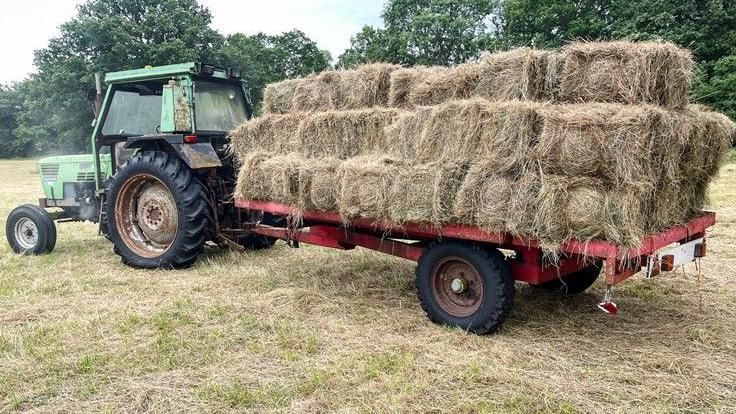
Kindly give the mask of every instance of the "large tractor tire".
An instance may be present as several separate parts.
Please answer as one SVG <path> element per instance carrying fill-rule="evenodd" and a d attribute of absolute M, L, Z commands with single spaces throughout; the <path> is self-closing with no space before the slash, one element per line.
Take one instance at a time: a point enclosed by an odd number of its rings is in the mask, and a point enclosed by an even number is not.
<path fill-rule="evenodd" d="M 477 334 L 485 334 L 494 332 L 502 325 L 512 309 L 515 293 L 515 282 L 509 266 L 504 257 L 498 250 L 483 246 L 449 241 L 432 244 L 420 258 L 416 271 L 416 290 L 423 309 L 432 321 L 440 324 L 458 327 Z"/>
<path fill-rule="evenodd" d="M 125 264 L 138 268 L 160 268 L 169 269 L 190 267 L 203 251 L 211 218 L 211 214 L 206 188 L 190 168 L 173 155 L 158 151 L 146 151 L 133 157 L 122 166 L 112 179 L 108 192 L 106 207 L 109 234 L 116 254 L 120 255 Z"/>
<path fill-rule="evenodd" d="M 15 253 L 22 254 L 39 255 L 49 253 L 54 249 L 57 236 L 55 224 L 48 212 L 36 205 L 27 204 L 18 207 L 13 210 L 8 217 L 6 223 L 6 237 L 11 247 Z"/>

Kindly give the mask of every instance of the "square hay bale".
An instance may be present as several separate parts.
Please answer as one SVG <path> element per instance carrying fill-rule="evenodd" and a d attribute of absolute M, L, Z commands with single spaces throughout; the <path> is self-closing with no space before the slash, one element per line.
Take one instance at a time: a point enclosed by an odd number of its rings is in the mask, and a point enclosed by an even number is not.
<path fill-rule="evenodd" d="M 516 101 L 508 102 L 494 102 L 478 98 L 469 100 L 451 101 L 414 114 L 414 119 L 406 118 L 406 128 L 402 132 L 408 132 L 409 127 L 413 127 L 418 135 L 415 145 L 416 160 L 423 163 L 436 161 L 455 162 L 466 162 L 492 159 L 496 161 L 495 173 L 504 173 L 517 171 L 533 160 L 533 146 L 539 128 L 536 115 L 537 104 Z M 397 140 L 403 143 L 411 139 L 400 136 Z"/>
<path fill-rule="evenodd" d="M 298 205 L 299 199 L 299 174 L 302 158 L 297 154 L 286 154 L 273 156 L 266 159 L 259 165 L 260 173 L 264 175 L 265 185 L 269 191 L 267 199 L 277 202 L 294 206 Z"/>
<path fill-rule="evenodd" d="M 320 111 L 357 109 L 388 105 L 391 73 L 401 67 L 397 65 L 380 63 L 361 65 L 354 69 L 346 70 L 332 70 L 300 79 L 293 89 L 292 111 Z"/>
<path fill-rule="evenodd" d="M 603 178 L 612 183 L 651 182 L 654 174 L 651 155 L 656 151 L 656 129 L 662 113 L 658 108 L 649 106 L 630 106 L 596 103 L 592 104 L 544 106 L 539 112 L 542 127 L 539 139 L 534 150 L 539 163 L 546 174 L 558 174 L 572 177 L 583 176 Z"/>
<path fill-rule="evenodd" d="M 390 81 L 392 72 L 401 69 L 401 66 L 392 64 L 382 63 L 373 63 L 356 67 L 356 69 L 340 71 L 340 97 L 338 105 L 340 109 L 346 109 L 344 110 L 367 108 L 378 106 L 388 106 L 389 102 Z"/>
<path fill-rule="evenodd" d="M 301 81 L 300 79 L 288 79 L 279 82 L 268 84 L 264 90 L 263 101 L 263 114 L 285 114 L 293 111 L 293 99 L 297 87 Z"/>
<path fill-rule="evenodd" d="M 533 236 L 533 226 L 534 212 L 539 182 L 538 177 L 532 171 L 525 171 L 521 174 L 516 176 L 500 174 L 493 170 L 494 166 L 485 162 L 480 162 L 471 167 L 459 189 L 454 208 L 455 214 L 460 222 L 478 226 L 489 232 L 508 232 L 515 235 Z"/>
<path fill-rule="evenodd" d="M 273 155 L 269 153 L 256 151 L 244 155 L 241 159 L 241 166 L 239 170 L 235 193 L 236 198 L 259 200 L 271 200 L 271 182 L 265 171 L 262 167 L 263 163 Z"/>
<path fill-rule="evenodd" d="M 299 204 L 302 209 L 314 209 L 322 211 L 338 211 L 338 200 L 340 189 L 340 180 L 338 176 L 339 167 L 342 161 L 334 158 L 322 158 L 318 159 L 306 159 L 302 161 L 299 167 Z"/>
<path fill-rule="evenodd" d="M 671 108 L 683 108 L 688 104 L 693 62 L 690 52 L 668 43 L 616 41 L 618 42 L 573 42 L 564 49 L 565 60 L 560 87 L 560 98 L 567 102 L 613 102 L 629 104 L 649 103 Z"/>
<path fill-rule="evenodd" d="M 339 211 L 344 220 L 348 220 L 356 217 L 360 217 L 378 220 L 389 218 L 389 208 L 391 201 L 391 187 L 399 171 L 406 167 L 406 163 L 398 158 L 377 154 L 370 154 L 348 159 L 341 164 L 339 173 L 340 181 Z"/>
<path fill-rule="evenodd" d="M 414 83 L 414 87 L 410 91 L 409 96 L 410 106 L 420 106 L 437 105 L 451 100 L 472 98 L 478 86 L 482 71 L 481 65 L 477 63 L 467 63 L 458 65 L 454 67 L 431 71 L 425 71 L 423 81 Z"/>
<path fill-rule="evenodd" d="M 285 152 L 293 149 L 298 140 L 297 132 L 301 121 L 305 118 L 306 114 L 302 113 L 291 113 L 280 115 L 266 115 L 254 118 L 243 123 L 230 132 L 229 136 L 235 153 L 238 158 L 242 159 L 254 151 L 277 152 Z"/>
<path fill-rule="evenodd" d="M 421 136 L 434 108 L 432 107 L 418 107 L 411 111 L 402 111 L 393 122 L 385 128 L 385 132 L 388 151 L 398 157 L 409 160 L 416 159 L 418 151 L 419 139 Z"/>
<path fill-rule="evenodd" d="M 297 148 L 311 157 L 332 157 L 343 159 L 375 151 L 387 149 L 385 130 L 400 114 L 399 110 L 388 108 L 368 109 L 344 111 L 330 111 L 311 114 L 305 117 L 298 130 L 299 142 Z"/>
<path fill-rule="evenodd" d="M 601 180 L 588 177 L 573 177 L 545 175 L 541 177 L 541 183 L 538 195 L 534 226 L 535 236 L 541 240 L 546 247 L 554 250 L 563 242 L 572 239 L 587 241 L 598 239 L 608 240 L 629 247 L 638 246 L 647 230 L 645 218 L 646 210 L 642 200 L 644 193 L 640 187 L 625 185 L 610 188 Z"/>
<path fill-rule="evenodd" d="M 421 165 L 409 166 L 399 171 L 393 183 L 390 194 L 389 217 L 394 221 L 400 223 L 411 222 L 430 223 L 436 226 L 449 222 L 453 219 L 453 207 L 458 190 L 467 172 L 467 165 L 457 164 L 430 163 Z"/>
<path fill-rule="evenodd" d="M 480 77 L 478 85 L 473 95 L 495 100 L 529 100 L 546 101 L 554 99 L 559 81 L 559 61 L 556 52 L 526 48 L 520 48 L 505 52 L 484 54 L 480 61 Z"/>
<path fill-rule="evenodd" d="M 420 85 L 426 82 L 427 78 L 438 76 L 449 69 L 437 66 L 433 67 L 419 66 L 414 67 L 401 69 L 393 71 L 390 76 L 390 81 L 388 103 L 390 107 L 406 109 L 412 109 L 414 105 L 411 98 L 413 91 Z"/>
<path fill-rule="evenodd" d="M 323 111 L 339 109 L 339 100 L 340 76 L 338 71 L 330 70 L 301 79 L 295 88 L 292 103 L 292 110 L 297 111 L 306 112 Z"/>

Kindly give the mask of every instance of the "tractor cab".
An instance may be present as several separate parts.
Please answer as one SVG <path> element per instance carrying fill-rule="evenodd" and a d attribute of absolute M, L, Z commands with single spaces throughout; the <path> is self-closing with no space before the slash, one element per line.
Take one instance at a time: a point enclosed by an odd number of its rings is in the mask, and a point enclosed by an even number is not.
<path fill-rule="evenodd" d="M 10 241 L 15 251 L 35 253 L 50 251 L 54 246 L 40 245 L 45 240 L 55 239 L 54 220 L 99 222 L 100 232 L 112 240 L 125 263 L 138 267 L 182 267 L 193 263 L 206 240 L 223 242 L 220 225 L 231 227 L 235 209 L 232 203 L 235 174 L 227 133 L 253 115 L 247 87 L 237 71 L 194 62 L 187 63 L 114 72 L 105 75 L 103 92 L 102 82 L 98 79 L 93 134 L 91 138 L 92 154 L 43 158 L 39 164 L 45 196 L 39 206 L 25 207 L 25 213 L 16 218 L 26 219 Z M 38 236 L 53 229 L 54 238 Z"/>

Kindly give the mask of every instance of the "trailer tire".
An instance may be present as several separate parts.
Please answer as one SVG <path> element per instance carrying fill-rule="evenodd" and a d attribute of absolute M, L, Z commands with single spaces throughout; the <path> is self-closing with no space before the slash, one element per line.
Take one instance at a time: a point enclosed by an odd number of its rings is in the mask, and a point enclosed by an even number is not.
<path fill-rule="evenodd" d="M 423 310 L 434 323 L 458 327 L 477 334 L 485 334 L 495 332 L 503 323 L 512 309 L 515 293 L 514 279 L 509 266 L 504 257 L 498 250 L 478 245 L 450 241 L 431 244 L 420 258 L 416 270 L 416 291 Z"/>
<path fill-rule="evenodd" d="M 599 261 L 582 269 L 557 279 L 551 280 L 535 286 L 549 292 L 558 292 L 569 295 L 573 295 L 582 293 L 589 289 L 598 278 L 602 269 L 602 262 Z"/>
<path fill-rule="evenodd" d="M 40 255 L 50 253 L 54 248 L 56 243 L 57 235 L 55 224 L 48 212 L 42 208 L 38 206 L 30 204 L 26 204 L 15 208 L 9 215 L 6 222 L 6 237 L 13 251 L 18 254 Z"/>
<path fill-rule="evenodd" d="M 175 156 L 162 151 L 145 151 L 129 159 L 117 172 L 111 181 L 106 202 L 108 230 L 116 252 L 127 266 L 139 268 L 154 268 L 174 269 L 190 267 L 203 251 L 212 220 L 207 189 L 192 170 Z"/>

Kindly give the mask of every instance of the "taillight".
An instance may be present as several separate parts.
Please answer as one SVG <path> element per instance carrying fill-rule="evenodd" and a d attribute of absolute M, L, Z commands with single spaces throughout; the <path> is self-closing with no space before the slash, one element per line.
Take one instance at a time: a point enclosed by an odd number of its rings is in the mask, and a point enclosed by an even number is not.
<path fill-rule="evenodd" d="M 183 142 L 189 144 L 194 144 L 198 142 L 198 137 L 195 135 L 187 135 L 183 137 Z"/>

